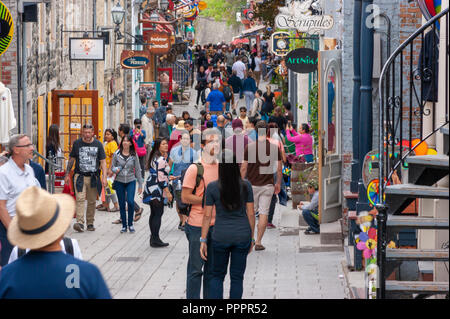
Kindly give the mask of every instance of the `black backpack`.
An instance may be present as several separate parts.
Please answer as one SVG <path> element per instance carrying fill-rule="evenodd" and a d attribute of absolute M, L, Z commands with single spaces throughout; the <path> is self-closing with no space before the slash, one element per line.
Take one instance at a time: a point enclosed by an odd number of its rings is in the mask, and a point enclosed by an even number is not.
<path fill-rule="evenodd" d="M 200 163 L 195 163 L 190 165 L 195 165 L 197 166 L 197 170 L 196 183 L 194 188 L 191 194 L 195 194 L 198 186 L 199 186 L 202 179 L 204 183 L 203 175 L 204 173 L 204 168 L 202 164 Z M 178 206 L 180 213 L 181 214 L 189 216 L 192 206 L 192 204 L 188 204 L 184 203 L 180 200 L 178 204 Z M 186 171 L 190 166 L 188 168 L 182 171 L 180 180 L 182 185 L 183 184 Z M 203 195 L 202 202 L 202 207 L 204 206 L 205 194 L 205 190 Z"/>
<path fill-rule="evenodd" d="M 226 101 L 228 101 L 232 99 L 232 92 L 229 86 L 224 86 L 223 89 L 223 93 Z"/>
<path fill-rule="evenodd" d="M 65 237 L 64 236 L 63 240 L 65 248 L 65 252 L 70 255 L 73 256 L 74 256 L 74 251 L 73 244 L 71 238 Z M 24 249 L 18 248 L 18 259 L 26 254 L 26 250 Z"/>

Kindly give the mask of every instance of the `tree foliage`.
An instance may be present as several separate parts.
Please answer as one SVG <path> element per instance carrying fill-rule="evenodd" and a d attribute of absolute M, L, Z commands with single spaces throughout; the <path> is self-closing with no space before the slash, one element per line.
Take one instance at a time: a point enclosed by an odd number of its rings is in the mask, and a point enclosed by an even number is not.
<path fill-rule="evenodd" d="M 255 14 L 255 18 L 260 18 L 267 26 L 272 28 L 272 30 L 276 30 L 274 25 L 275 21 L 275 17 L 277 16 L 279 12 L 278 7 L 285 7 L 285 0 L 269 0 L 256 5 Z M 264 38 L 269 38 L 273 32 L 265 31 Z"/>
<path fill-rule="evenodd" d="M 226 21 L 228 25 L 240 25 L 240 22 L 236 22 L 236 13 L 241 12 L 242 8 L 246 6 L 247 0 L 204 0 L 207 4 L 207 8 L 201 12 L 202 16 L 214 18 L 217 21 Z"/>

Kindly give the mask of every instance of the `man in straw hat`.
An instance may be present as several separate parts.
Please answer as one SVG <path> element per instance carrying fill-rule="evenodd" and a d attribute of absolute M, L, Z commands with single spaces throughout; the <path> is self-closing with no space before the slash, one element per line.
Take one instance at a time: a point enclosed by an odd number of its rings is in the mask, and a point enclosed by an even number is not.
<path fill-rule="evenodd" d="M 62 252 L 60 243 L 71 222 L 75 209 L 75 202 L 71 196 L 66 194 L 58 194 L 52 195 L 38 187 L 28 187 L 19 197 L 16 206 L 16 215 L 11 222 L 8 229 L 8 239 L 12 244 L 24 249 L 29 248 L 30 252 L 2 269 L 0 275 L 0 299 L 5 298 L 71 298 L 110 299 L 111 296 L 104 280 L 98 268 L 92 264 L 82 261 Z"/>
<path fill-rule="evenodd" d="M 0 243 L 1 247 L 0 262 L 0 267 L 7 264 L 13 247 L 7 238 L 7 230 L 13 217 L 16 215 L 16 201 L 20 194 L 27 188 L 31 186 L 40 186 L 39 182 L 36 180 L 33 169 L 27 163 L 33 156 L 34 147 L 28 136 L 22 134 L 12 136 L 9 142 L 9 150 L 10 158 L 0 169 Z"/>
<path fill-rule="evenodd" d="M 320 234 L 319 216 L 318 212 L 319 200 L 319 193 L 318 189 L 319 189 L 318 183 L 314 178 L 308 182 L 308 192 L 312 197 L 311 202 L 299 202 L 298 208 L 301 212 L 305 221 L 309 226 L 305 233 L 306 235 L 315 234 Z"/>

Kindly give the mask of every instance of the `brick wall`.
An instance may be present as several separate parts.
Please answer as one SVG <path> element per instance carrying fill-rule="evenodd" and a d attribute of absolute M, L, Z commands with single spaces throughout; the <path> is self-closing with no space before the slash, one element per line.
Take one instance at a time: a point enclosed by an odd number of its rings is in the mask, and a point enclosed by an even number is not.
<path fill-rule="evenodd" d="M 404 87 L 401 89 L 404 102 L 402 107 L 403 113 L 403 118 L 406 124 L 409 124 L 410 110 L 410 105 L 413 105 L 412 124 L 412 137 L 414 138 L 420 136 L 420 122 L 418 117 L 413 113 L 419 111 L 419 102 L 413 97 L 413 101 L 410 101 L 410 88 L 411 74 L 410 70 L 411 62 L 414 71 L 418 66 L 419 57 L 422 44 L 422 39 L 420 36 L 413 41 L 412 49 L 412 60 L 410 46 L 404 51 L 403 64 L 403 70 L 402 74 L 404 83 Z M 401 2 L 400 5 L 400 40 L 402 43 L 407 40 L 409 36 L 422 26 L 422 15 L 419 7 L 416 2 L 409 3 Z M 414 79 L 414 84 L 418 92 L 420 92 L 420 82 Z M 409 130 L 405 127 L 404 132 L 409 136 Z"/>
<path fill-rule="evenodd" d="M 353 78 L 353 10 L 354 0 L 344 1 L 344 19 L 343 46 L 343 83 L 349 84 L 343 87 L 342 133 L 343 161 L 343 189 L 348 191 L 351 179 L 351 162 L 353 157 L 352 122 Z M 380 7 L 380 13 L 385 13 L 390 19 L 392 24 L 391 45 L 391 51 L 393 51 L 410 35 L 421 26 L 421 16 L 420 11 L 415 2 L 409 3 L 403 0 L 379 0 L 373 2 Z M 378 79 L 374 79 L 372 84 L 373 88 L 373 139 L 372 148 L 374 149 L 378 147 L 379 140 L 378 136 L 379 122 L 378 116 L 379 112 L 378 85 Z M 381 34 L 382 44 L 382 63 L 383 65 L 387 58 L 386 46 L 387 42 L 387 38 L 385 34 Z M 418 56 L 420 51 L 420 43 L 416 43 L 413 51 L 414 57 L 414 61 L 418 60 Z M 387 29 L 383 20 L 379 29 L 386 31 Z M 403 74 L 405 84 L 409 79 L 409 73 Z M 409 91 L 407 92 L 408 99 L 404 100 L 404 105 L 409 105 Z M 406 86 L 403 87 L 404 93 L 406 93 Z M 405 118 L 410 116 L 406 113 Z M 408 57 L 405 54 L 404 59 Z M 404 70 L 410 69 L 405 67 Z"/>

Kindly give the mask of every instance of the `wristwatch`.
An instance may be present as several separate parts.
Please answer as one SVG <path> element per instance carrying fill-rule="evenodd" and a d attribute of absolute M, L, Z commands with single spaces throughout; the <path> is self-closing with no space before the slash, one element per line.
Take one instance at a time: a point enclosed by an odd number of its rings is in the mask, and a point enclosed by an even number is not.
<path fill-rule="evenodd" d="M 200 237 L 200 242 L 203 243 L 207 243 L 207 239 L 203 238 Z"/>

